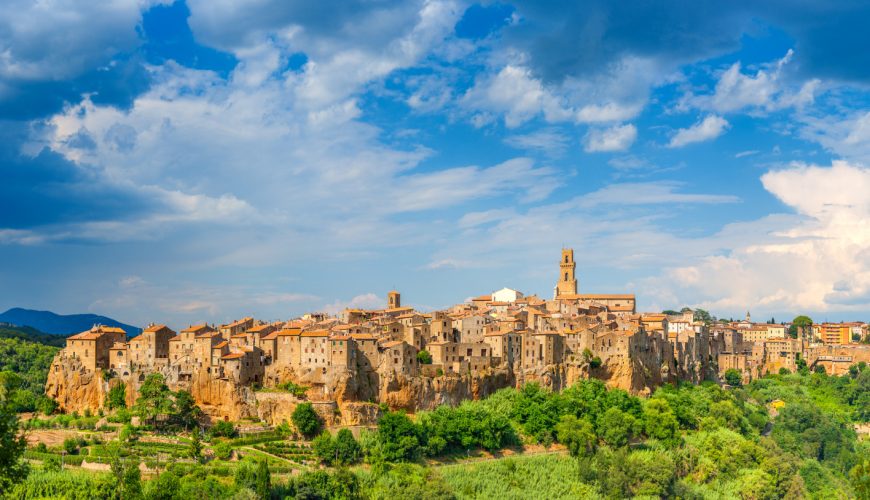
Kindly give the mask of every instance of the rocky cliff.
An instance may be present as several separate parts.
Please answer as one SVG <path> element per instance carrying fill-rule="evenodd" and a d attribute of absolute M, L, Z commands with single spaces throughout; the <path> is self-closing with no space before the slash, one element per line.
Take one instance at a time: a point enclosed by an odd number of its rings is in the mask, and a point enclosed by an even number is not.
<path fill-rule="evenodd" d="M 86 370 L 77 359 L 63 356 L 61 352 L 53 361 L 48 374 L 46 384 L 46 395 L 56 401 L 60 410 L 66 412 L 90 410 L 95 411 L 103 406 L 110 384 L 105 380 L 102 370 L 92 371 Z"/>

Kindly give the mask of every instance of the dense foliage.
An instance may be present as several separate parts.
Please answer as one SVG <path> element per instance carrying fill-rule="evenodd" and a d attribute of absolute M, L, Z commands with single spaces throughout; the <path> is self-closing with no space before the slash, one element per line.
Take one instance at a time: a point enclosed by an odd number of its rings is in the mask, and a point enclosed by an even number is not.
<path fill-rule="evenodd" d="M 316 412 L 311 403 L 302 403 L 295 408 L 291 416 L 291 420 L 298 431 L 303 435 L 310 438 L 316 435 L 320 430 L 322 426 L 322 422 L 320 417 Z"/>
<path fill-rule="evenodd" d="M 202 414 L 200 409 L 194 403 L 194 399 L 188 391 L 172 392 L 165 383 L 162 375 L 158 373 L 153 373 L 148 375 L 139 389 L 139 395 L 133 408 L 134 413 L 141 418 L 143 422 L 159 428 L 169 428 L 176 427 L 188 429 L 196 425 Z"/>
<path fill-rule="evenodd" d="M 21 412 L 39 410 L 48 413 L 54 410 L 55 406 L 52 401 L 44 396 L 47 374 L 53 358 L 58 353 L 58 348 L 18 338 L 0 338 L 0 378 L 9 383 L 8 403 L 14 411 Z"/>

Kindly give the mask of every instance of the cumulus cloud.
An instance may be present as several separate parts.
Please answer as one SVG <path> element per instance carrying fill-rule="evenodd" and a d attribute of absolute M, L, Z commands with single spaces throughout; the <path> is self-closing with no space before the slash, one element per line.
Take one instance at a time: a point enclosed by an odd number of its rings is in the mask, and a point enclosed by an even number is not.
<path fill-rule="evenodd" d="M 347 301 L 337 300 L 330 304 L 324 306 L 319 310 L 332 314 L 337 314 L 342 311 L 349 308 L 374 309 L 382 308 L 386 306 L 386 299 L 378 296 L 376 293 L 367 293 L 355 296 Z"/>
<path fill-rule="evenodd" d="M 711 140 L 721 135 L 728 129 L 730 125 L 724 118 L 714 115 L 709 115 L 699 122 L 688 128 L 677 130 L 667 146 L 671 148 L 678 148 L 683 147 L 689 144 Z"/>
<path fill-rule="evenodd" d="M 691 106 L 723 113 L 729 113 L 743 110 L 756 111 L 772 111 L 792 107 L 801 108 L 813 102 L 821 83 L 819 79 L 810 79 L 800 84 L 787 81 L 785 74 L 786 68 L 795 55 L 791 48 L 784 57 L 771 63 L 764 65 L 753 74 L 743 73 L 740 61 L 733 64 L 720 75 L 712 94 L 695 96 L 690 94 L 684 97 L 682 106 Z"/>
<path fill-rule="evenodd" d="M 870 204 L 865 194 L 870 187 L 870 169 L 836 160 L 831 166 L 798 165 L 764 174 L 761 179 L 764 188 L 797 213 L 800 217 L 780 219 L 760 233 L 763 226 L 743 226 L 749 240 L 734 247 L 725 254 L 704 258 L 691 265 L 676 267 L 670 270 L 665 278 L 675 284 L 676 295 L 680 300 L 699 303 L 714 310 L 739 311 L 748 308 L 777 312 L 800 312 L 865 311 L 870 304 Z"/>
<path fill-rule="evenodd" d="M 845 159 L 864 164 L 870 164 L 870 112 L 861 111 L 857 112 L 846 111 L 842 113 L 833 113 L 820 116 L 815 116 L 806 114 L 799 116 L 798 120 L 803 124 L 798 133 L 803 137 L 820 144 L 829 151 Z"/>
<path fill-rule="evenodd" d="M 591 129 L 586 135 L 584 139 L 584 150 L 587 152 L 606 152 L 623 151 L 629 148 L 634 142 L 637 136 L 637 128 L 632 124 L 619 125 L 606 129 Z"/>

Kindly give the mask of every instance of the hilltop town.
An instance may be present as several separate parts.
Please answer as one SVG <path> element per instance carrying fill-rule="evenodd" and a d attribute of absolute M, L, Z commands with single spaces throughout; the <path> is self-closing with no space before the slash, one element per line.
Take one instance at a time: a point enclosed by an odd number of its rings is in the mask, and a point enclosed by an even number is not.
<path fill-rule="evenodd" d="M 249 316 L 220 326 L 199 323 L 177 332 L 162 324 L 153 324 L 129 341 L 124 329 L 99 325 L 71 337 L 52 363 L 45 392 L 66 412 L 101 409 L 111 388 L 125 383 L 128 404 L 132 404 L 147 374 L 160 372 L 172 390 L 188 390 L 209 418 L 231 420 L 254 417 L 276 425 L 286 419 L 301 400 L 311 401 L 327 422 L 344 425 L 369 424 L 375 421 L 380 404 L 415 411 L 487 396 L 502 387 L 518 387 L 531 380 L 557 391 L 585 378 L 600 378 L 609 386 L 647 395 L 662 383 L 720 381 L 727 370 L 737 370 L 745 381 L 784 369 L 824 366 L 828 374 L 844 373 L 851 364 L 870 360 L 870 345 L 856 343 L 869 335 L 866 323 L 823 324 L 808 326 L 752 322 L 749 314 L 739 322 L 712 321 L 686 309 L 678 313 L 638 313 L 634 294 L 579 294 L 573 250 L 563 248 L 558 266 L 559 274 L 552 300 L 504 288 L 443 310 L 424 313 L 402 305 L 401 293 L 391 290 L 383 310 L 347 309 L 335 316 L 314 313 L 283 322 L 263 322 Z M 300 390 L 281 391 L 289 383 Z"/>

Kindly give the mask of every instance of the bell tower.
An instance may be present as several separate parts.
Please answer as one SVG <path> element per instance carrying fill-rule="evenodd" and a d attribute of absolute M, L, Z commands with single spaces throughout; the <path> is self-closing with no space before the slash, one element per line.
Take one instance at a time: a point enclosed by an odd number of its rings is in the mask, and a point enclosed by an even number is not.
<path fill-rule="evenodd" d="M 401 300 L 400 293 L 394 290 L 389 292 L 388 293 L 388 308 L 393 309 L 401 307 Z"/>
<path fill-rule="evenodd" d="M 567 295 L 577 295 L 577 281 L 575 277 L 575 264 L 573 256 L 573 249 L 569 248 L 563 248 L 561 254 L 559 279 L 556 286 L 555 294 L 555 298 Z"/>

